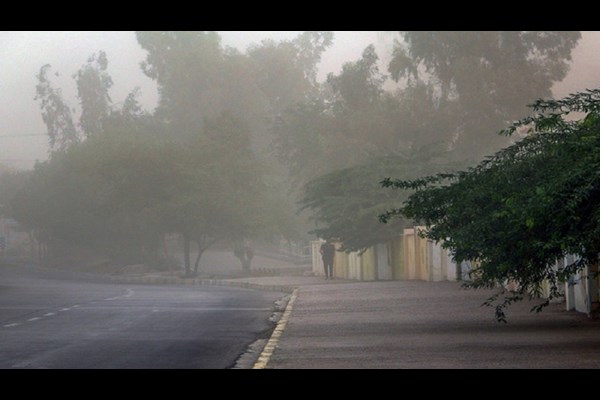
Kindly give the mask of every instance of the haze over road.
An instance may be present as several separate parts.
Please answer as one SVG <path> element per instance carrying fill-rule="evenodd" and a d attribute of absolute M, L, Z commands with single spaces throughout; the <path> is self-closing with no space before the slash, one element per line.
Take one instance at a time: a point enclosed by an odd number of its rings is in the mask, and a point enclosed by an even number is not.
<path fill-rule="evenodd" d="M 233 366 L 237 358 L 259 337 L 268 337 L 271 327 L 268 320 L 273 311 L 274 302 L 284 296 L 280 293 L 233 288 L 110 284 L 97 282 L 78 282 L 64 273 L 23 267 L 0 268 L 0 368 L 225 368 Z"/>

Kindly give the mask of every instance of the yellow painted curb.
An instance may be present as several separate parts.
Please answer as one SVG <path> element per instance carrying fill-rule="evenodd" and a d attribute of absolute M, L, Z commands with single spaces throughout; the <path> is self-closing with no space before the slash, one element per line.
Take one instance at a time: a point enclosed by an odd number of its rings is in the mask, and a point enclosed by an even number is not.
<path fill-rule="evenodd" d="M 290 317 L 294 303 L 297 297 L 297 293 L 298 289 L 296 287 L 292 293 L 289 301 L 283 314 L 265 347 L 263 350 L 256 363 L 254 364 L 253 369 L 265 369 L 276 347 L 280 337 L 284 330 Z"/>

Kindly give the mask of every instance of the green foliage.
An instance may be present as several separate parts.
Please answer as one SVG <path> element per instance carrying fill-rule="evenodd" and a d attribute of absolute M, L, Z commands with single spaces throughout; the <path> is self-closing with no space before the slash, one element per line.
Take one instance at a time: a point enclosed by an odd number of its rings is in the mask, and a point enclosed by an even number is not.
<path fill-rule="evenodd" d="M 571 57 L 571 52 L 582 35 L 578 32 L 500 31 L 475 32 L 471 31 L 409 31 L 401 33 L 402 42 L 397 40 L 389 70 L 394 80 L 406 79 L 410 82 L 427 81 L 434 83 L 438 88 L 439 101 L 455 103 L 454 120 L 448 133 L 452 135 L 457 149 L 464 154 L 473 154 L 478 157 L 507 144 L 506 140 L 490 133 L 497 131 L 509 121 L 516 119 L 526 112 L 525 106 L 528 99 L 551 96 L 551 86 L 565 77 Z"/>
<path fill-rule="evenodd" d="M 139 119 L 146 116 L 137 100 L 140 89 L 136 88 L 126 97 L 121 110 L 115 109 L 108 93 L 113 84 L 112 78 L 107 72 L 108 60 L 105 52 L 99 51 L 97 55 L 93 54 L 87 61 L 72 77 L 76 83 L 80 109 L 80 117 L 78 126 L 74 123 L 72 113 L 76 112 L 76 108 L 71 108 L 63 98 L 61 90 L 54 88 L 48 76 L 50 65 L 44 65 L 37 76 L 38 81 L 35 100 L 39 100 L 42 112 L 42 116 L 49 136 L 50 147 L 52 151 L 64 152 L 70 146 L 78 143 L 84 138 L 114 130 L 114 125 L 129 121 L 130 128 L 134 129 Z"/>
<path fill-rule="evenodd" d="M 63 98 L 61 90 L 53 87 L 51 82 L 47 75 L 51 67 L 49 64 L 42 66 L 37 76 L 38 82 L 36 86 L 36 93 L 35 100 L 39 100 L 42 113 L 42 118 L 46 126 L 49 137 L 50 149 L 65 150 L 69 145 L 80 142 L 80 137 L 73 121 L 71 110 Z"/>
<path fill-rule="evenodd" d="M 403 84 L 398 90 L 390 91 L 384 84 L 387 77 L 378 70 L 378 57 L 373 46 L 367 46 L 358 60 L 344 64 L 339 74 L 329 74 L 326 83 L 317 91 L 308 92 L 306 100 L 287 107 L 279 115 L 273 127 L 275 150 L 280 160 L 287 165 L 293 182 L 299 186 L 323 174 L 365 163 L 374 158 L 413 151 L 423 146 L 441 145 L 452 152 L 452 159 L 457 161 L 480 160 L 481 156 L 508 144 L 508 139 L 493 133 L 512 120 L 524 114 L 527 99 L 549 95 L 552 84 L 565 76 L 572 50 L 581 35 L 577 32 L 402 32 L 403 42 L 397 42 L 389 69 L 393 78 Z"/>
<path fill-rule="evenodd" d="M 200 253 L 216 239 L 227 235 L 236 237 L 263 235 L 279 231 L 291 234 L 292 217 L 285 207 L 287 200 L 285 194 L 289 187 L 287 180 L 279 176 L 276 164 L 271 171 L 266 168 L 267 161 L 273 161 L 269 153 L 268 127 L 277 112 L 301 99 L 314 88 L 317 64 L 324 49 L 331 44 L 331 33 L 307 32 L 292 41 L 266 42 L 251 47 L 246 54 L 221 46 L 220 38 L 215 32 L 137 32 L 138 43 L 149 52 L 142 66 L 144 72 L 158 83 L 160 96 L 156 117 L 165 122 L 171 138 L 188 146 L 186 157 L 197 176 L 190 182 L 189 192 L 184 191 L 172 212 L 172 222 L 178 221 L 179 231 L 189 240 L 197 242 Z M 194 187 L 203 187 L 201 195 L 196 194 Z"/>
<path fill-rule="evenodd" d="M 292 41 L 268 42 L 254 46 L 245 54 L 221 46 L 220 38 L 215 32 L 137 32 L 138 43 L 149 53 L 141 68 L 159 87 L 159 104 L 153 116 L 144 112 L 138 102 L 139 89 L 130 92 L 119 111 L 111 102 L 109 91 L 113 83 L 107 72 L 108 60 L 104 51 L 93 54 L 74 76 L 81 108 L 80 133 L 72 119 L 72 112 L 48 78 L 49 66 L 43 66 L 38 77 L 38 95 L 54 152 L 48 162 L 38 164 L 21 188 L 12 192 L 8 202 L 15 207 L 10 212 L 56 251 L 61 243 L 72 242 L 131 259 L 143 259 L 156 250 L 161 234 L 176 231 L 184 236 L 187 251 L 186 268 L 190 273 L 189 243 L 197 243 L 200 254 L 219 238 L 238 240 L 246 237 L 267 236 L 284 232 L 289 237 L 299 235 L 292 217 L 287 177 L 277 171 L 267 169 L 269 137 L 265 134 L 276 113 L 316 92 L 316 67 L 324 50 L 332 44 L 332 32 L 305 32 Z"/>
<path fill-rule="evenodd" d="M 30 173 L 29 171 L 18 171 L 6 168 L 0 165 L 0 217 L 13 217 L 12 204 L 12 199 L 15 193 L 19 191 L 26 183 L 29 177 Z"/>
<path fill-rule="evenodd" d="M 517 122 L 503 132 L 513 132 L 519 127 L 531 127 L 529 134 L 521 140 L 487 158 L 478 165 L 460 172 L 438 174 L 412 180 L 383 180 L 383 186 L 415 191 L 400 208 L 388 210 L 379 217 L 385 223 L 395 216 L 414 219 L 428 226 L 427 237 L 435 241 L 442 241 L 444 247 L 449 248 L 456 260 L 478 260 L 481 266 L 475 270 L 470 287 L 494 287 L 507 281 L 516 281 L 520 288 L 516 293 L 508 293 L 505 301 L 498 304 L 497 315 L 499 319 L 504 319 L 503 308 L 513 301 L 538 293 L 544 279 L 549 281 L 551 290 L 550 298 L 558 296 L 558 284 L 586 266 L 597 264 L 600 251 L 600 125 L 599 112 L 600 90 L 596 89 L 570 96 L 562 100 L 538 101 L 531 106 L 537 114 Z M 577 254 L 581 257 L 577 262 L 555 271 L 552 266 L 567 254 Z M 562 118 L 575 111 L 589 113 L 581 121 L 568 121 Z"/>
<path fill-rule="evenodd" d="M 224 115 L 214 120 L 208 120 L 202 135 L 196 141 L 184 144 L 168 140 L 168 136 L 146 132 L 127 131 L 129 125 L 125 124 L 113 131 L 105 131 L 54 155 L 49 161 L 37 165 L 30 178 L 15 193 L 10 202 L 13 215 L 29 229 L 43 231 L 55 251 L 63 242 L 90 247 L 124 262 L 139 262 L 156 257 L 162 235 L 171 232 L 181 233 L 204 248 L 219 239 L 251 236 L 264 229 L 262 216 L 269 213 L 270 202 L 264 199 L 265 192 L 260 166 L 250 148 L 248 133 L 235 117 Z"/>
<path fill-rule="evenodd" d="M 175 155 L 160 143 L 149 138 L 108 134 L 89 139 L 53 156 L 49 161 L 37 164 L 27 184 L 15 193 L 12 202 L 13 215 L 26 227 L 43 233 L 55 253 L 67 242 L 76 245 L 92 247 L 105 254 L 123 261 L 138 261 L 142 255 L 156 248 L 160 232 L 155 212 L 157 202 L 163 201 L 172 189 L 171 180 L 173 174 L 169 168 L 169 159 Z"/>
<path fill-rule="evenodd" d="M 346 106 L 352 110 L 363 107 L 367 104 L 377 101 L 381 95 L 383 91 L 382 87 L 386 77 L 380 74 L 377 64 L 379 58 L 375 51 L 374 45 L 370 45 L 363 51 L 361 59 L 353 63 L 345 63 L 342 68 L 342 72 L 336 77 L 332 72 L 327 76 L 327 81 L 341 98 Z"/>
<path fill-rule="evenodd" d="M 182 229 L 173 231 L 189 234 L 192 238 L 205 235 L 217 238 L 227 235 L 235 237 L 249 235 L 260 222 L 260 216 L 266 213 L 261 209 L 263 189 L 261 168 L 250 148 L 248 132 L 241 126 L 239 120 L 231 116 L 225 114 L 215 119 L 208 120 L 205 129 L 205 134 L 196 141 L 186 145 L 181 159 L 183 171 L 190 179 L 187 186 L 179 190 L 173 217 L 167 219 Z"/>
<path fill-rule="evenodd" d="M 387 225 L 378 224 L 377 216 L 408 196 L 407 192 L 399 195 L 383 188 L 377 183 L 384 177 L 390 175 L 414 177 L 443 168 L 453 167 L 447 161 L 445 152 L 429 148 L 409 155 L 377 158 L 368 163 L 326 174 L 307 183 L 304 189 L 305 194 L 301 201 L 302 208 L 314 211 L 313 217 L 318 227 L 311 232 L 322 238 L 334 238 L 342 242 L 342 249 L 348 251 L 362 251 L 373 245 L 385 242 L 402 234 L 403 228 L 410 226 L 412 222 L 408 220 L 397 219 Z"/>
<path fill-rule="evenodd" d="M 224 112 L 230 112 L 240 118 L 245 125 L 252 126 L 259 119 L 264 118 L 265 96 L 256 86 L 254 66 L 248 56 L 222 46 L 220 36 L 215 32 L 172 32 L 136 32 L 138 42 L 148 53 L 146 59 L 142 64 L 142 69 L 147 76 L 156 81 L 160 96 L 156 116 L 167 123 L 172 134 L 182 140 L 190 140 L 200 133 L 207 118 L 216 118 Z"/>
<path fill-rule="evenodd" d="M 76 81 L 77 85 L 78 95 L 81 107 L 80 126 L 84 134 L 88 136 L 102 132 L 102 121 L 109 115 L 110 111 L 111 100 L 108 92 L 113 84 L 112 77 L 106 72 L 108 65 L 108 60 L 105 52 L 100 51 L 97 56 L 94 54 L 88 59 L 87 64 L 83 66 L 79 70 L 73 77 Z"/>
<path fill-rule="evenodd" d="M 307 96 L 314 95 L 318 88 L 316 79 L 318 62 L 320 62 L 322 53 L 332 44 L 333 36 L 332 32 L 304 32 L 293 40 L 277 42 L 270 40 L 265 40 L 258 45 L 251 45 L 247 53 L 251 63 L 254 77 L 254 81 L 268 102 L 268 106 L 274 115 L 296 104 L 303 102 Z"/>
<path fill-rule="evenodd" d="M 289 107 L 278 116 L 273 127 L 273 147 L 278 157 L 288 168 L 292 182 L 298 186 L 329 172 L 362 164 L 374 157 L 391 154 L 399 150 L 397 132 L 402 129 L 395 124 L 398 120 L 398 112 L 397 103 L 393 97 L 385 95 L 382 89 L 383 77 L 379 72 L 376 63 L 378 58 L 372 46 L 368 46 L 358 61 L 344 64 L 342 71 L 338 76 L 330 74 L 324 87 L 302 102 Z"/>

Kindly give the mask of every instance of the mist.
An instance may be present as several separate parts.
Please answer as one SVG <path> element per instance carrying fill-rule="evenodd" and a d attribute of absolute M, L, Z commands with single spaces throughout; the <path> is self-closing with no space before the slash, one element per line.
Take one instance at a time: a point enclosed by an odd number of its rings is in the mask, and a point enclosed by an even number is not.
<path fill-rule="evenodd" d="M 120 361 L 113 365 L 85 344 L 86 361 L 76 364 L 67 348 L 48 355 L 29 354 L 18 360 L 7 346 L 4 366 L 31 367 L 134 368 L 154 365 L 149 343 L 169 338 L 160 351 L 170 355 L 155 366 L 170 368 L 264 368 L 271 362 L 285 369 L 289 358 L 276 356 L 278 335 L 267 339 L 264 332 L 283 332 L 304 286 L 314 297 L 298 304 L 310 315 L 309 301 L 331 302 L 332 296 L 352 304 L 348 293 L 363 290 L 369 301 L 380 302 L 380 293 L 435 293 L 429 284 L 467 282 L 483 261 L 468 249 L 454 254 L 441 245 L 450 233 L 437 241 L 418 238 L 426 224 L 442 216 L 435 201 L 443 176 L 462 177 L 461 171 L 486 171 L 481 163 L 504 151 L 515 156 L 508 173 L 523 155 L 513 148 L 532 140 L 534 130 L 555 129 L 526 118 L 535 100 L 557 98 L 600 86 L 600 32 L 337 32 L 270 31 L 240 32 L 141 32 L 2 32 L 0 38 L 0 280 L 23 291 L 0 292 L 0 301 L 18 305 L 38 285 L 31 317 L 11 308 L 0 332 L 15 349 L 23 345 L 16 332 L 40 321 L 59 336 L 65 333 L 51 323 L 57 315 L 86 311 L 95 317 L 76 343 L 92 343 L 107 335 L 108 352 Z M 477 186 L 464 190 L 473 207 L 455 212 L 458 228 L 494 201 L 511 206 L 514 197 L 498 200 L 493 187 L 485 204 L 479 204 Z M 119 359 L 119 336 L 112 338 L 108 325 L 149 339 L 140 353 Z M 392 333 L 405 323 L 388 304 L 377 315 L 352 315 L 345 328 L 382 319 L 393 326 Z M 216 339 L 223 331 L 234 332 L 226 345 L 199 338 L 200 326 L 208 326 Z M 508 178 L 493 176 L 497 185 L 544 174 L 535 168 Z M 513 225 L 535 230 L 543 212 L 513 220 Z M 174 323 L 181 331 L 165 329 L 153 337 L 153 326 L 165 327 L 175 310 L 186 316 Z M 409 298 L 409 318 L 420 318 L 418 296 Z M 518 192 L 544 196 L 546 186 L 532 184 Z M 439 286 L 442 294 L 452 300 L 456 286 Z M 340 367 L 333 348 L 324 366 Z M 302 343 L 289 336 L 287 357 Z M 407 366 L 400 356 L 389 361 L 388 366 Z M 551 261 L 566 266 L 567 255 L 561 253 Z M 186 352 L 198 342 L 197 361 Z M 580 309 L 590 289 L 574 301 Z M 472 324 L 470 314 L 460 314 L 458 320 Z M 468 310 L 477 298 L 463 297 Z M 211 359 L 211 345 L 223 352 Z M 293 367 L 311 365 L 301 358 Z M 570 106 L 580 99 L 576 96 L 565 101 Z M 48 298 L 52 309 L 39 306 Z M 555 103 L 539 103 L 550 110 Z M 117 305 L 106 314 L 107 303 Z M 191 343 L 177 348 L 183 338 Z"/>
<path fill-rule="evenodd" d="M 141 72 L 139 64 L 145 57 L 145 53 L 136 41 L 134 32 L 27 32 L 0 32 L 0 65 L 2 72 L 0 79 L 1 100 L 0 129 L 2 136 L 0 150 L 0 164 L 19 169 L 30 169 L 37 160 L 45 160 L 48 155 L 48 142 L 38 103 L 34 102 L 36 77 L 42 65 L 51 64 L 54 73 L 60 74 L 54 79 L 71 105 L 77 106 L 75 83 L 71 77 L 85 62 L 92 53 L 102 50 L 106 52 L 110 62 L 109 71 L 115 83 L 109 92 L 115 104 L 121 103 L 134 87 L 139 87 L 141 92 L 140 103 L 148 110 L 152 110 L 157 106 L 158 96 L 156 84 Z M 384 40 L 375 32 L 336 32 L 335 44 L 324 54 L 318 77 L 323 80 L 327 73 L 338 71 L 343 62 L 357 58 L 366 45 Z M 231 46 L 243 51 L 250 45 L 266 39 L 278 40 L 294 38 L 299 32 L 243 32 L 225 31 L 220 33 L 224 45 Z"/>
<path fill-rule="evenodd" d="M 3 135 L 0 150 L 0 164 L 19 169 L 30 169 L 36 160 L 46 160 L 48 150 L 47 139 L 38 104 L 33 100 L 35 93 L 36 75 L 43 64 L 51 64 L 54 72 L 61 74 L 56 80 L 71 104 L 76 105 L 76 89 L 71 77 L 85 62 L 91 54 L 100 50 L 106 51 L 110 61 L 109 71 L 116 84 L 109 90 L 115 104 L 122 101 L 130 90 L 137 86 L 141 89 L 141 102 L 146 109 L 151 110 L 157 105 L 158 96 L 155 84 L 140 72 L 139 64 L 144 58 L 145 54 L 136 41 L 134 32 L 1 32 L 0 37 L 0 63 L 2 74 L 0 81 L 1 98 L 0 131 Z M 323 55 L 319 68 L 319 78 L 322 82 L 329 72 L 338 73 L 344 62 L 355 60 L 369 43 L 374 43 L 380 52 L 380 64 L 383 71 L 387 70 L 394 34 L 390 32 L 359 32 L 343 31 L 335 33 L 334 43 Z M 597 49 L 600 33 L 591 31 L 582 32 L 582 38 L 573 52 L 573 59 L 568 75 L 553 87 L 554 97 L 561 97 L 573 92 L 593 87 L 598 83 L 595 72 L 600 64 L 600 57 Z M 249 45 L 267 39 L 279 40 L 294 38 L 300 32 L 244 32 L 224 31 L 220 33 L 224 44 L 244 51 Z"/>

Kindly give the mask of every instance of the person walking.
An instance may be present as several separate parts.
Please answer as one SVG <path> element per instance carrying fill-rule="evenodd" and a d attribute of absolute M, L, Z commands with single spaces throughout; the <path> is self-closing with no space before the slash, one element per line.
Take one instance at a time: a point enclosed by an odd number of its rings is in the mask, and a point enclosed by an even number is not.
<path fill-rule="evenodd" d="M 326 242 L 321 245 L 320 250 L 322 257 L 324 267 L 325 275 L 325 279 L 333 279 L 333 266 L 335 251 L 335 247 L 328 238 Z"/>

